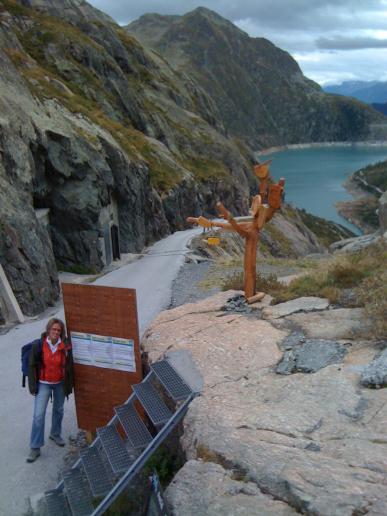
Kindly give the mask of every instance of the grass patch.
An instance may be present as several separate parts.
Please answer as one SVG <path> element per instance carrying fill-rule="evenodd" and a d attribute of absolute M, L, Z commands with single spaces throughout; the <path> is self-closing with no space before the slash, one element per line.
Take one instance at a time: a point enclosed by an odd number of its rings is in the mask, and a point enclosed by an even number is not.
<path fill-rule="evenodd" d="M 387 262 L 387 243 L 382 239 L 377 243 L 353 254 L 337 255 L 325 260 L 316 261 L 306 260 L 265 260 L 277 266 L 279 262 L 314 268 L 309 273 L 294 279 L 289 285 L 285 285 L 280 282 L 275 274 L 267 275 L 257 274 L 256 291 L 263 291 L 273 297 L 273 304 L 276 304 L 305 296 L 326 297 L 332 304 L 343 307 L 364 307 L 365 313 L 372 323 L 372 331 L 370 336 L 384 339 L 387 335 L 387 272 L 384 267 Z M 243 290 L 244 274 L 242 270 L 237 270 L 225 277 L 227 267 L 222 267 L 223 277 L 217 276 L 222 290 Z"/>
<path fill-rule="evenodd" d="M 330 303 L 348 307 L 363 306 L 359 296 L 349 295 L 349 291 L 354 291 L 365 279 L 374 274 L 374 270 L 378 268 L 377 260 L 369 260 L 367 254 L 361 254 L 357 253 L 352 255 L 337 256 L 329 260 L 320 262 L 315 270 L 304 276 L 294 279 L 289 285 L 274 293 L 274 303 L 284 302 L 293 299 L 304 296 L 310 296 L 325 297 L 329 299 Z"/>
<path fill-rule="evenodd" d="M 379 338 L 387 338 L 387 320 L 386 316 L 387 312 L 387 272 L 385 271 L 379 276 L 368 277 L 365 281 L 364 280 L 357 290 L 360 302 L 365 308 L 366 315 L 372 323 L 372 327 L 374 335 Z"/>
<path fill-rule="evenodd" d="M 256 291 L 270 292 L 272 296 L 274 292 L 282 292 L 283 286 L 278 280 L 276 275 L 272 274 L 265 276 L 258 273 L 256 279 Z M 243 290 L 244 280 L 244 271 L 236 271 L 225 279 L 222 285 L 222 291 L 233 290 Z"/>
<path fill-rule="evenodd" d="M 222 162 L 211 159 L 200 157 L 191 157 L 183 160 L 183 165 L 194 174 L 195 178 L 199 181 L 203 181 L 224 179 L 229 179 L 229 174 L 225 166 Z"/>
<path fill-rule="evenodd" d="M 31 11 L 32 10 L 28 8 L 23 6 L 12 0 L 2 0 L 1 4 L 0 5 L 0 12 L 7 10 L 9 12 L 14 15 L 19 16 L 30 16 Z"/>

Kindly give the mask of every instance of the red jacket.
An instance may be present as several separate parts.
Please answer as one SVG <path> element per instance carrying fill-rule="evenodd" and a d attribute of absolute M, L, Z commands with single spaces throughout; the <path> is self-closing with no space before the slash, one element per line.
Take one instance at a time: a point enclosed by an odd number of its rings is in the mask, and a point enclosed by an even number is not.
<path fill-rule="evenodd" d="M 33 343 L 29 358 L 29 367 L 28 380 L 30 393 L 36 395 L 38 391 L 38 383 L 41 376 L 40 374 L 43 368 L 44 368 L 42 352 L 44 342 L 47 336 L 43 333 L 40 339 L 36 339 Z M 70 342 L 69 344 L 66 338 L 64 341 L 65 349 L 60 352 L 61 355 L 65 357 L 64 372 L 64 378 L 63 387 L 65 395 L 67 396 L 72 393 L 73 385 L 73 362 Z"/>
<path fill-rule="evenodd" d="M 40 373 L 39 380 L 42 381 L 52 383 L 57 383 L 61 382 L 64 378 L 64 374 L 66 353 L 66 347 L 63 341 L 60 342 L 55 353 L 52 352 L 46 338 L 45 338 L 43 342 L 42 351 L 42 366 Z"/>

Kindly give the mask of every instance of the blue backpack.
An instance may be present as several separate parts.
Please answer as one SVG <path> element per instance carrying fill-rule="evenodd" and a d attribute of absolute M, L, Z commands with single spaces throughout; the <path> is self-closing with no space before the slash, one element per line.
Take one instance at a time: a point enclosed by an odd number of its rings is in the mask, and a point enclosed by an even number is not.
<path fill-rule="evenodd" d="M 29 343 L 24 345 L 21 349 L 21 359 L 22 381 L 22 387 L 25 387 L 25 380 L 27 376 L 28 378 L 29 368 L 29 361 L 30 355 L 32 348 L 35 343 L 38 343 L 38 352 L 40 353 L 42 350 L 42 342 L 40 338 Z"/>

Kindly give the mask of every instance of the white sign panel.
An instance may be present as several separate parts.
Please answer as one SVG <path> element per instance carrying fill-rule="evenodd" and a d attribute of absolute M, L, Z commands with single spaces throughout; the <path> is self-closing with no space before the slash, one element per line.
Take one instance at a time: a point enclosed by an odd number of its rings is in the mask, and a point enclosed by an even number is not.
<path fill-rule="evenodd" d="M 136 372 L 135 356 L 134 351 L 134 341 L 131 339 L 126 339 L 75 332 L 71 332 L 72 349 L 74 362 L 80 364 L 131 372 Z"/>

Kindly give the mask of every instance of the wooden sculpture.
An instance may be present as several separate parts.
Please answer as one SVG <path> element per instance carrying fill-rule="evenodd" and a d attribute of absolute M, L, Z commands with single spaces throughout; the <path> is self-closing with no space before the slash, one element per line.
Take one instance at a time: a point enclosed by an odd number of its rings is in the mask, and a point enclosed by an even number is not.
<path fill-rule="evenodd" d="M 251 217 L 244 217 L 237 221 L 224 206 L 220 201 L 216 206 L 221 217 L 225 219 L 227 223 L 211 221 L 202 216 L 197 218 L 188 216 L 187 221 L 191 223 L 195 223 L 205 228 L 211 228 L 215 227 L 238 232 L 245 240 L 244 269 L 244 286 L 245 296 L 248 302 L 254 302 L 264 298 L 264 293 L 256 293 L 256 259 L 257 247 L 260 231 L 266 222 L 272 218 L 276 210 L 281 207 L 282 196 L 284 188 L 285 181 L 282 177 L 277 184 L 270 183 L 269 166 L 271 160 L 254 166 L 254 172 L 260 182 L 259 187 L 259 194 L 253 197 L 250 212 Z"/>

